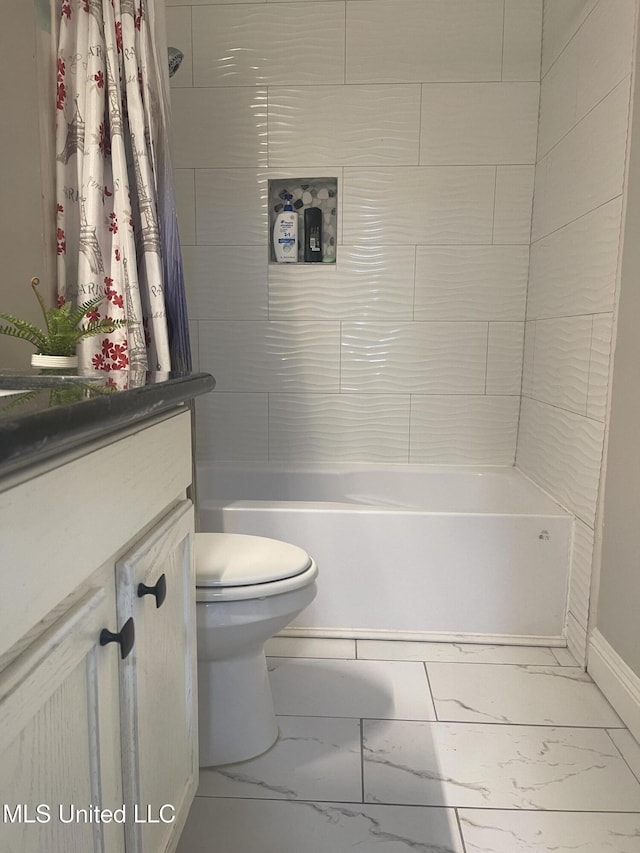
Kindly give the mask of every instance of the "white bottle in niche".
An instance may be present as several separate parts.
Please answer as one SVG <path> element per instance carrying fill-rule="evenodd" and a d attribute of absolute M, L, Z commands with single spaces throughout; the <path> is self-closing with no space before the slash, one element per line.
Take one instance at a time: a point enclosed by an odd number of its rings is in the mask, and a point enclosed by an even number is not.
<path fill-rule="evenodd" d="M 273 244 L 276 263 L 296 263 L 298 259 L 298 213 L 292 207 L 292 195 L 286 194 L 284 198 L 285 202 L 284 209 L 276 217 L 273 234 Z"/>

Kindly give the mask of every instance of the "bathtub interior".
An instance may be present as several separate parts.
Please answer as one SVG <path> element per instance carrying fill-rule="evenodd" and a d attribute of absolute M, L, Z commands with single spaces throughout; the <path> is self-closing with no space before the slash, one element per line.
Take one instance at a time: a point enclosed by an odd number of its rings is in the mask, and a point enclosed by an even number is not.
<path fill-rule="evenodd" d="M 471 471 L 418 466 L 407 468 L 342 466 L 286 469 L 269 466 L 217 466 L 208 466 L 199 472 L 201 529 L 252 534 L 280 539 L 302 547 L 314 556 L 320 571 L 316 599 L 296 620 L 286 633 L 310 636 L 413 639 L 451 639 L 484 642 L 563 644 L 573 517 L 514 469 L 478 468 Z"/>

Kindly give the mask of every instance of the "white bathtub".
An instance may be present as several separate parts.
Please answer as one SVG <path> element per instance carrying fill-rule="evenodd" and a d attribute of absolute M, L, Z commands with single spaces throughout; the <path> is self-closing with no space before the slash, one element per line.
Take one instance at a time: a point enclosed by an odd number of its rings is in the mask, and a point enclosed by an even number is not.
<path fill-rule="evenodd" d="M 513 468 L 438 468 L 431 466 L 349 465 L 287 467 L 265 464 L 201 464 L 197 470 L 202 530 L 247 533 L 282 539 L 303 547 L 315 557 L 320 569 L 317 598 L 287 631 L 290 635 L 443 640 L 500 643 L 563 644 L 567 584 L 573 524 L 572 517 Z"/>

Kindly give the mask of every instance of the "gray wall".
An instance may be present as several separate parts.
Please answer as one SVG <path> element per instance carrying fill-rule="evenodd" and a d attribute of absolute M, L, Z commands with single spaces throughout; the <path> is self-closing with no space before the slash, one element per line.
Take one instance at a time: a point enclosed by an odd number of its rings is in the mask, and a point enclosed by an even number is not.
<path fill-rule="evenodd" d="M 634 672 L 640 676 L 640 646 L 638 629 L 640 609 L 640 290 L 640 150 L 640 88 L 636 85 L 633 109 L 629 181 L 622 261 L 621 284 L 613 374 L 609 435 L 605 481 L 602 550 L 596 626 L 608 642 Z"/>
<path fill-rule="evenodd" d="M 42 318 L 29 285 L 32 276 L 39 276 L 47 299 L 53 294 L 55 269 L 53 183 L 54 176 L 53 133 L 54 111 L 53 86 L 53 53 L 47 18 L 46 2 L 35 4 L 33 0 L 3 0 L 3 18 L 7 25 L 0 28 L 0 77 L 5 83 L 0 89 L 0 161 L 1 165 L 0 254 L 2 265 L 0 280 L 0 310 L 40 323 Z M 27 367 L 33 349 L 27 344 L 0 335 L 0 367 Z"/>

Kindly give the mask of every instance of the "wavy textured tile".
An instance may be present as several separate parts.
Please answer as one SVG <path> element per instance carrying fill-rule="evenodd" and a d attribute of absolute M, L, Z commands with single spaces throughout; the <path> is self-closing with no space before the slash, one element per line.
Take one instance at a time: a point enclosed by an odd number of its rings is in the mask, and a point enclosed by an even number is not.
<path fill-rule="evenodd" d="M 196 196 L 196 219 L 197 241 L 198 245 L 236 245 L 240 253 L 245 245 L 267 245 L 268 218 L 267 207 L 267 184 L 256 169 L 242 169 L 217 169 L 197 170 L 195 174 Z"/>
<path fill-rule="evenodd" d="M 543 21 L 542 62 L 542 74 L 546 74 L 549 68 L 572 38 L 578 29 L 596 5 L 599 0 L 562 0 L 562 3 L 546 3 Z"/>
<path fill-rule="evenodd" d="M 493 465 L 512 465 L 514 460 L 518 421 L 519 397 L 464 396 L 448 395 L 444 396 L 412 396 L 411 415 L 411 438 L 410 459 L 411 463 Z"/>
<path fill-rule="evenodd" d="M 540 77 L 542 26 L 542 14 L 543 4 L 542 0 L 529 0 L 525 4 L 519 0 L 506 0 L 504 14 L 502 81 L 538 81 Z"/>
<path fill-rule="evenodd" d="M 291 88 L 269 87 L 269 165 L 289 168 L 298 164 L 306 165 L 312 163 L 317 167 L 327 164 L 362 166 L 414 165 L 418 163 L 418 142 L 420 127 L 420 85 L 326 86 Z"/>
<path fill-rule="evenodd" d="M 175 202 L 181 242 L 182 246 L 196 244 L 196 216 L 195 193 L 195 180 L 194 169 L 175 169 L 173 174 L 174 178 Z"/>
<path fill-rule="evenodd" d="M 600 0 L 582 27 L 577 37 L 580 52 L 577 100 L 577 118 L 581 119 L 622 80 L 632 73 L 634 46 L 634 22 L 636 6 L 635 0 Z"/>
<path fill-rule="evenodd" d="M 424 165 L 517 164 L 535 164 L 539 93 L 539 83 L 444 83 L 422 85 L 422 117 L 420 141 L 420 163 Z"/>
<path fill-rule="evenodd" d="M 170 89 L 193 86 L 192 73 L 192 42 L 191 11 L 190 7 L 174 8 L 167 7 L 166 12 L 166 41 L 168 45 L 178 47 L 183 54 L 183 58 L 178 69 L 170 80 Z"/>
<path fill-rule="evenodd" d="M 271 394 L 269 413 L 270 461 L 332 461 L 407 462 L 409 449 L 409 395 L 381 395 L 317 394 L 309 395 Z"/>
<path fill-rule="evenodd" d="M 532 321 L 525 322 L 525 334 L 523 360 L 522 389 L 522 394 L 528 396 L 532 396 L 533 392 L 534 364 L 535 340 L 536 323 Z"/>
<path fill-rule="evenodd" d="M 536 330 L 534 364 L 533 395 L 536 399 L 582 414 L 586 414 L 587 395 L 589 382 L 589 366 L 591 343 L 592 318 L 588 315 L 536 321 Z"/>
<path fill-rule="evenodd" d="M 522 401 L 516 465 L 544 488 L 557 500 L 590 526 L 594 524 L 602 454 L 604 426 L 588 418 L 525 397 Z"/>
<path fill-rule="evenodd" d="M 594 531 L 581 521 L 577 519 L 575 523 L 569 585 L 569 592 L 568 609 L 580 626 L 586 630 L 588 621 L 589 602 L 591 582 L 592 559 L 594 540 Z"/>
<path fill-rule="evenodd" d="M 567 617 L 566 639 L 567 637 L 567 647 L 572 655 L 580 666 L 586 666 L 587 633 L 585 628 L 580 625 L 572 614 L 568 612 Z"/>
<path fill-rule="evenodd" d="M 486 323 L 351 323 L 344 322 L 342 327 L 341 390 L 358 392 L 433 393 L 484 393 L 487 332 Z"/>
<path fill-rule="evenodd" d="M 260 4 L 197 7 L 192 10 L 194 39 L 194 85 L 201 86 L 290 85 L 294 76 L 296 84 L 342 83 L 344 79 L 344 49 L 345 27 L 344 6 L 334 2 L 317 2 L 313 4 L 298 3 L 284 4 Z"/>
<path fill-rule="evenodd" d="M 609 379 L 610 357 L 613 321 L 613 314 L 604 314 L 593 317 L 593 329 L 589 375 L 587 406 L 587 415 L 601 421 L 605 421 Z"/>
<path fill-rule="evenodd" d="M 524 322 L 490 322 L 489 327 L 487 362 L 486 393 L 491 394 L 520 395 L 521 394 L 524 327 Z"/>
<path fill-rule="evenodd" d="M 269 265 L 269 314 L 271 319 L 365 319 L 410 320 L 413 315 L 415 248 L 398 246 L 372 247 L 340 246 L 338 261 L 335 265 L 314 264 L 300 265 Z"/>
<path fill-rule="evenodd" d="M 576 114 L 579 62 L 579 46 L 577 40 L 572 40 L 545 76 L 541 84 L 537 158 L 541 159 L 576 123 Z"/>
<path fill-rule="evenodd" d="M 248 320 L 267 319 L 267 269 L 265 249 L 258 246 L 247 246 L 241 249 L 231 246 L 184 246 L 182 253 L 190 316 L 202 320 L 231 319 Z"/>
<path fill-rule="evenodd" d="M 626 78 L 559 142 L 537 166 L 535 182 L 535 201 L 533 215 L 533 240 L 536 240 L 578 218 L 622 193 L 627 139 L 629 104 L 629 78 Z"/>
<path fill-rule="evenodd" d="M 199 461 L 247 460 L 266 461 L 268 457 L 268 395 L 264 393 L 225 393 L 217 391 L 202 397 L 197 406 L 196 455 Z"/>
<path fill-rule="evenodd" d="M 524 244 L 528 246 L 530 242 L 535 166 L 498 166 L 496 175 L 494 223 L 493 228 L 493 244 Z"/>
<path fill-rule="evenodd" d="M 427 244 L 490 243 L 495 181 L 495 168 L 487 166 L 444 167 L 405 167 L 393 169 L 359 169 L 345 168 L 343 188 L 344 198 L 344 240 L 347 244 L 360 245 L 373 242 L 378 245 L 423 243 Z"/>
<path fill-rule="evenodd" d="M 527 310 L 527 320 L 567 315 L 601 313 L 613 310 L 622 214 L 622 199 L 615 199 L 533 244 L 531 248 L 531 263 Z"/>
<path fill-rule="evenodd" d="M 243 87 L 239 88 L 200 88 L 178 89 L 172 93 L 172 150 L 176 166 L 186 168 L 262 167 L 267 166 L 267 88 Z"/>
<path fill-rule="evenodd" d="M 525 246 L 480 246 L 432 247 L 418 246 L 416 252 L 415 319 L 428 320 L 523 320 L 524 316 L 527 285 L 529 249 Z"/>
<path fill-rule="evenodd" d="M 384 0 L 362 3 L 347 3 L 346 83 L 380 82 L 473 81 L 500 80 L 501 66 L 503 17 L 501 0 L 449 0 L 445 3 L 435 0 L 403 0 L 401 15 L 396 2 Z"/>
<path fill-rule="evenodd" d="M 467 853 L 547 853 L 552 850 L 558 853 L 637 853 L 640 849 L 638 838 L 640 834 L 640 816 L 636 814 L 617 814 L 609 812 L 567 812 L 500 810 L 463 810 L 459 811 L 460 825 Z"/>
<path fill-rule="evenodd" d="M 339 379 L 339 323 L 303 322 L 296 323 L 274 322 L 270 323 L 242 321 L 200 321 L 200 368 L 215 375 L 218 391 L 337 391 Z"/>
<path fill-rule="evenodd" d="M 199 371 L 199 328 L 197 320 L 190 319 L 188 324 L 189 328 L 190 345 L 192 364 L 192 369 L 195 371 Z"/>

